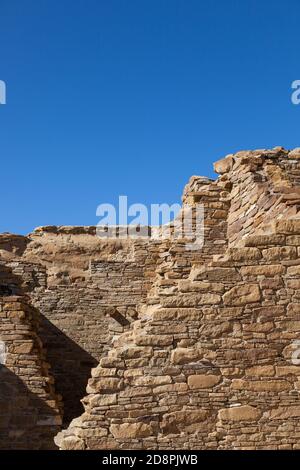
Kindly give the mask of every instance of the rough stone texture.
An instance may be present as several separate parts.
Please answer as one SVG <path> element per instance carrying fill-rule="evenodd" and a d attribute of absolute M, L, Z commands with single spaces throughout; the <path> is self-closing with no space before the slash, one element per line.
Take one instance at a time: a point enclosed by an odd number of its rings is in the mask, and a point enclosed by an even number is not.
<path fill-rule="evenodd" d="M 166 243 L 164 261 L 156 270 L 156 278 L 137 320 L 126 334 L 120 335 L 106 359 L 101 361 L 94 374 L 108 382 L 113 378 L 117 379 L 117 387 L 104 395 L 113 394 L 113 403 L 99 407 L 94 404 L 101 396 L 93 389 L 83 400 L 85 412 L 56 438 L 57 445 L 63 446 L 66 439 L 73 437 L 79 438 L 86 448 L 124 448 L 259 449 L 298 448 L 300 436 L 299 413 L 299 369 L 291 364 L 290 345 L 299 338 L 299 298 L 300 260 L 298 251 L 300 228 L 298 215 L 300 166 L 293 156 L 282 148 L 266 151 L 242 152 L 228 157 L 214 167 L 222 174 L 216 182 L 194 177 L 185 189 L 184 202 L 192 205 L 201 201 L 205 207 L 205 243 L 203 249 L 196 253 L 186 252 L 179 240 Z M 133 360 L 129 352 L 138 346 L 147 348 L 147 354 L 142 350 Z M 101 437 L 93 433 L 101 430 Z"/>
<path fill-rule="evenodd" d="M 55 449 L 53 439 L 61 426 L 61 403 L 59 397 L 55 394 L 53 386 L 54 381 L 49 372 L 49 365 L 46 361 L 42 345 L 37 333 L 38 329 L 39 313 L 27 303 L 24 296 L 11 296 L 0 296 L 0 341 L 5 344 L 5 361 L 2 350 L 0 369 L 0 449 Z M 8 272 L 0 269 L 0 276 L 1 282 L 8 279 Z"/>
<path fill-rule="evenodd" d="M 85 409 L 55 439 L 56 444 L 63 449 L 300 449 L 299 366 L 292 362 L 296 341 L 300 340 L 300 216 L 300 166 L 297 150 L 289 152 L 281 148 L 249 151 L 228 156 L 214 167 L 221 174 L 216 181 L 193 176 L 183 193 L 183 205 L 193 208 L 200 202 L 205 208 L 204 246 L 194 251 L 187 250 L 185 239 L 108 242 L 96 238 L 92 227 L 43 227 L 24 239 L 3 234 L 1 257 L 3 262 L 22 282 L 22 287 L 57 333 L 56 344 L 45 326 L 39 333 L 46 343 L 58 389 L 62 394 L 69 419 L 75 416 L 74 384 L 90 375 L 83 403 Z M 8 281 L 2 289 L 15 289 L 14 283 Z M 88 357 L 86 368 L 79 370 L 86 353 Z"/>
<path fill-rule="evenodd" d="M 137 307 L 147 295 L 154 274 L 156 259 L 158 255 L 155 241 L 152 249 L 146 249 L 145 241 L 118 240 L 112 241 L 98 238 L 95 234 L 95 227 L 43 227 L 37 229 L 27 237 L 18 237 L 7 234 L 0 235 L 0 258 L 14 274 L 17 284 L 21 284 L 22 290 L 30 297 L 32 304 L 41 312 L 41 321 L 40 336 L 47 351 L 47 358 L 51 365 L 56 384 L 56 389 L 62 396 L 64 404 L 64 422 L 68 423 L 83 411 L 80 400 L 84 395 L 91 368 L 96 366 L 103 355 L 110 349 L 112 338 L 129 328 L 131 322 L 137 318 Z M 15 291 L 21 288 L 12 286 Z"/>

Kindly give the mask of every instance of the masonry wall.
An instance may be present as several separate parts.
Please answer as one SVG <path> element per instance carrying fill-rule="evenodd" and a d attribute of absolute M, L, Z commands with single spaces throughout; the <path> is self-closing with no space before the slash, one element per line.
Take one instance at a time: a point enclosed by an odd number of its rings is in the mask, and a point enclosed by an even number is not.
<path fill-rule="evenodd" d="M 97 238 L 95 227 L 41 227 L 26 237 L 8 234 L 0 234 L 0 336 L 9 346 L 6 365 L 0 369 L 3 379 L 0 391 L 0 448 L 53 448 L 53 436 L 59 432 L 63 408 L 65 430 L 56 436 L 56 444 L 62 449 L 142 448 L 149 449 L 296 449 L 300 447 L 299 365 L 295 360 L 300 333 L 299 287 L 300 283 L 300 150 L 274 149 L 231 154 L 214 165 L 220 175 L 216 181 L 194 175 L 184 189 L 182 214 L 187 208 L 193 215 L 192 233 L 197 227 L 197 207 L 202 203 L 204 210 L 204 245 L 193 245 L 186 237 L 161 239 L 105 240 Z"/>
<path fill-rule="evenodd" d="M 67 429 L 56 437 L 56 443 L 63 449 L 135 448 L 160 449 L 300 449 L 299 365 L 293 362 L 293 355 L 300 333 L 299 300 L 300 272 L 300 221 L 295 202 L 290 207 L 289 200 L 295 201 L 298 190 L 298 166 L 299 150 L 289 153 L 279 149 L 232 156 L 223 164 L 222 175 L 215 183 L 194 178 L 184 192 L 184 202 L 192 206 L 199 202 L 204 203 L 206 232 L 204 247 L 198 252 L 186 252 L 183 242 L 175 241 L 165 246 L 163 262 L 158 268 L 155 281 L 137 321 L 114 342 L 114 347 L 93 371 L 87 387 L 87 394 L 83 401 L 85 410 Z M 248 207 L 247 197 L 261 196 L 261 177 L 266 179 L 265 194 L 272 199 L 275 175 L 277 188 L 289 187 L 288 192 L 292 197 L 274 199 L 273 206 L 280 204 L 281 208 L 269 217 L 270 206 L 263 204 L 256 213 L 250 214 L 253 200 Z M 243 210 L 235 216 L 243 219 L 236 237 L 232 225 L 238 197 Z M 292 171 L 280 171 L 285 167 Z"/>
<path fill-rule="evenodd" d="M 82 412 L 82 405 L 80 401 L 84 395 L 91 369 L 97 365 L 101 357 L 110 349 L 112 338 L 126 330 L 137 317 L 137 306 L 144 300 L 151 285 L 159 252 L 159 243 L 153 242 L 150 248 L 145 240 L 107 241 L 96 236 L 95 227 L 41 227 L 27 237 L 17 237 L 6 234 L 0 236 L 0 254 L 2 261 L 12 272 L 15 278 L 40 313 L 40 325 L 39 334 L 47 351 L 47 359 L 51 365 L 57 391 L 62 397 L 64 408 L 64 422 L 67 424 Z M 3 282 L 3 286 L 8 286 L 8 282 Z"/>
<path fill-rule="evenodd" d="M 38 312 L 30 306 L 22 296 L 0 296 L 0 303 L 0 403 L 0 449 L 55 449 L 53 438 L 61 428 L 62 405 L 54 390 L 54 381 L 49 370 L 49 365 L 46 360 L 40 339 L 37 334 L 39 317 Z"/>

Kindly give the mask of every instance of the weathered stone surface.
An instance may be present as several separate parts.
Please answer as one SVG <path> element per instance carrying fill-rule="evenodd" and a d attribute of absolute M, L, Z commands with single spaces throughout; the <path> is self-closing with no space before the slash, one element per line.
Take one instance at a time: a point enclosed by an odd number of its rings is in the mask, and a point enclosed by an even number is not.
<path fill-rule="evenodd" d="M 275 261 L 289 259 L 293 259 L 297 258 L 297 252 L 296 247 L 290 246 L 285 246 L 283 247 L 274 247 L 262 250 L 262 254 L 265 259 L 269 261 Z"/>
<path fill-rule="evenodd" d="M 268 414 L 269 419 L 280 420 L 286 420 L 290 418 L 299 418 L 300 416 L 300 406 L 291 406 L 289 407 L 281 407 L 269 411 Z"/>
<path fill-rule="evenodd" d="M 254 303 L 260 301 L 261 296 L 258 284 L 247 284 L 245 285 L 239 285 L 234 287 L 227 292 L 223 296 L 223 300 L 225 305 L 231 305 L 235 306 L 244 305 L 250 303 Z"/>
<path fill-rule="evenodd" d="M 201 358 L 201 352 L 199 349 L 189 348 L 177 348 L 172 351 L 171 356 L 171 363 L 178 365 L 186 364 L 191 362 L 195 362 Z"/>
<path fill-rule="evenodd" d="M 288 234 L 300 234 L 300 219 L 296 219 L 292 220 L 291 219 L 287 220 L 278 220 L 274 222 L 274 228 L 277 233 Z"/>
<path fill-rule="evenodd" d="M 219 412 L 218 416 L 220 420 L 229 421 L 257 421 L 262 415 L 261 411 L 257 408 L 247 405 L 242 406 L 238 406 L 229 408 L 221 409 Z"/>
<path fill-rule="evenodd" d="M 62 406 L 60 398 L 55 392 L 53 378 L 48 370 L 48 366 L 42 344 L 38 336 L 39 326 L 39 313 L 28 304 L 28 299 L 22 296 L 10 297 L 9 303 L 0 295 L 0 313 L 6 312 L 3 322 L 0 314 L 0 437 L 0 449 L 21 449 L 48 450 L 55 448 L 54 437 L 61 428 L 62 418 Z M 0 287 L 3 272 L 0 264 Z"/>
<path fill-rule="evenodd" d="M 288 158 L 293 159 L 300 159 L 300 148 L 296 148 L 290 152 L 289 153 Z"/>
<path fill-rule="evenodd" d="M 200 375 L 192 375 L 188 377 L 188 385 L 190 389 L 200 389 L 209 388 L 213 387 L 220 382 L 221 378 L 220 376 L 212 375 L 206 375 L 202 374 Z"/>
<path fill-rule="evenodd" d="M 179 411 L 164 415 L 161 425 L 162 430 L 164 434 L 172 433 L 179 433 L 183 431 L 188 432 L 189 430 L 193 432 L 199 427 L 199 423 L 202 423 L 206 419 L 208 415 L 207 411 L 203 410 L 191 411 L 188 410 L 184 411 Z"/>
<path fill-rule="evenodd" d="M 0 235 L 0 340 L 7 344 L 9 363 L 4 367 L 15 374 L 0 379 L 0 445 L 21 448 L 47 448 L 53 446 L 53 435 L 60 430 L 61 406 L 53 387 L 63 396 L 65 431 L 59 433 L 55 441 L 61 449 L 267 449 L 296 449 L 300 447 L 299 395 L 300 287 L 300 159 L 281 147 L 269 150 L 243 151 L 216 164 L 221 176 L 216 180 L 193 176 L 184 190 L 183 202 L 194 218 L 197 203 L 204 205 L 204 243 L 193 245 L 185 232 L 184 237 L 103 240 L 96 235 L 96 227 L 43 227 L 26 237 Z M 10 399 L 15 376 L 39 399 L 32 404 L 28 402 L 30 394 L 21 389 L 14 400 Z M 162 229 L 147 227 L 146 232 L 159 234 Z M 35 328 L 35 316 L 41 318 L 41 329 Z M 45 361 L 45 348 L 51 368 Z M 34 313 L 28 302 L 38 308 Z M 170 227 L 176 226 L 180 216 Z"/>
<path fill-rule="evenodd" d="M 257 381 L 253 380 L 254 381 L 249 381 L 238 379 L 234 379 L 232 382 L 232 388 L 235 390 L 248 390 L 262 392 L 267 391 L 271 391 L 278 392 L 291 389 L 291 385 L 289 382 L 282 380 L 274 380 L 270 381 L 262 380 Z"/>
<path fill-rule="evenodd" d="M 229 172 L 232 167 L 234 162 L 233 157 L 232 155 L 228 155 L 227 157 L 218 161 L 214 163 L 214 171 L 219 174 L 223 174 Z"/>
<path fill-rule="evenodd" d="M 246 375 L 257 376 L 266 376 L 270 377 L 274 376 L 275 373 L 274 366 L 268 365 L 263 365 L 259 366 L 254 366 L 250 368 L 246 369 Z"/>
<path fill-rule="evenodd" d="M 144 438 L 153 435 L 153 429 L 151 425 L 144 423 L 124 423 L 122 424 L 113 424 L 110 426 L 110 430 L 113 436 L 117 439 L 129 439 Z"/>
<path fill-rule="evenodd" d="M 258 265 L 256 266 L 245 266 L 241 267 L 241 272 L 243 276 L 254 276 L 263 275 L 268 277 L 272 277 L 276 275 L 279 275 L 283 273 L 285 269 L 284 266 L 280 265 Z"/>
<path fill-rule="evenodd" d="M 85 448 L 84 441 L 81 439 L 77 437 L 73 436 L 68 436 L 62 440 L 61 447 L 62 450 L 84 450 Z"/>

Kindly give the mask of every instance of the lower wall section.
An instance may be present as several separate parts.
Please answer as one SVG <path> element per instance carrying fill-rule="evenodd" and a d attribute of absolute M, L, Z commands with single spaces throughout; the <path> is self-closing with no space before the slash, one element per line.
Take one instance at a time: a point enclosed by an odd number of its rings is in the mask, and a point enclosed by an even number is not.
<path fill-rule="evenodd" d="M 91 370 L 107 352 L 111 347 L 112 338 L 127 330 L 137 317 L 137 306 L 145 300 L 154 274 L 160 243 L 141 241 L 126 240 L 122 242 L 107 241 L 100 239 L 94 234 L 84 233 L 87 229 L 83 227 L 76 230 L 80 233 L 70 234 L 70 229 L 56 228 L 57 233 L 41 229 L 31 235 L 22 258 L 13 256 L 7 263 L 24 291 L 28 294 L 33 305 L 39 310 L 41 317 L 39 334 L 47 351 L 47 359 L 51 365 L 51 370 L 55 379 L 56 391 L 62 396 L 64 407 L 64 420 L 65 426 L 75 417 L 82 413 L 83 408 L 80 400 L 84 397 Z"/>
<path fill-rule="evenodd" d="M 0 316 L 1 320 L 0 337 L 0 449 L 55 449 L 53 438 L 61 426 L 61 406 L 53 388 L 53 379 L 48 372 L 49 365 L 45 360 L 41 342 L 37 334 L 39 315 L 35 310 L 27 304 L 23 297 L 0 297 Z"/>
<path fill-rule="evenodd" d="M 300 369 L 299 362 L 294 362 L 294 352 L 299 353 L 300 317 L 300 254 L 298 246 L 299 221 L 282 226 L 277 233 L 246 239 L 251 246 L 228 250 L 223 256 L 216 256 L 208 263 L 195 263 L 188 278 L 177 270 L 176 256 L 173 263 L 166 263 L 161 271 L 161 281 L 155 294 L 159 301 L 154 307 L 149 296 L 148 307 L 130 331 L 122 334 L 114 343 L 114 347 L 93 372 L 87 388 L 87 395 L 84 400 L 85 412 L 71 423 L 68 429 L 57 436 L 56 443 L 64 449 L 300 449 L 300 408 L 299 399 Z M 295 232 L 296 238 L 284 234 L 287 229 Z"/>

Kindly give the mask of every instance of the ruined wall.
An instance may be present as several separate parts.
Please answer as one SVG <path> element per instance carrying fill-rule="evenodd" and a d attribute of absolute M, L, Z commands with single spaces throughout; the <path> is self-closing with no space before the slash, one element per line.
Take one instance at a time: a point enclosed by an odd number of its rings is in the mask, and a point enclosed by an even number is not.
<path fill-rule="evenodd" d="M 205 245 L 199 252 L 186 252 L 184 241 L 172 241 L 167 244 L 146 302 L 139 310 L 139 319 L 114 341 L 114 346 L 93 371 L 84 400 L 85 411 L 63 432 L 57 436 L 56 443 L 63 449 L 137 448 L 158 449 L 300 449 L 299 365 L 292 362 L 294 346 L 300 335 L 300 223 L 297 197 L 299 190 L 299 151 L 287 152 L 282 149 L 234 154 L 218 165 L 221 175 L 216 182 L 193 178 L 184 193 L 184 204 L 204 203 L 205 209 Z"/>
<path fill-rule="evenodd" d="M 59 397 L 55 394 L 53 385 L 54 381 L 49 371 L 49 365 L 46 361 L 42 344 L 37 334 L 39 317 L 38 312 L 29 305 L 23 296 L 0 296 L 0 347 L 1 351 L 0 376 L 0 449 L 55 449 L 53 439 L 61 427 L 61 404 Z M 7 280 L 7 272 L 1 277 L 2 270 L 0 270 L 0 281 Z"/>
<path fill-rule="evenodd" d="M 188 250 L 187 238 L 105 240 L 97 238 L 95 227 L 40 227 L 26 237 L 8 234 L 0 234 L 0 334 L 9 344 L 8 362 L 0 371 L 4 378 L 0 392 L 0 448 L 52 448 L 54 435 L 59 431 L 63 406 L 65 431 L 57 435 L 56 442 L 61 449 L 141 448 L 152 449 L 296 449 L 300 447 L 299 365 L 292 358 L 300 338 L 300 310 L 299 297 L 300 275 L 300 150 L 274 149 L 237 153 L 217 162 L 214 167 L 220 175 L 216 181 L 201 177 L 192 177 L 183 192 L 183 212 L 187 207 L 193 214 L 193 231 L 196 226 L 197 206 L 204 206 L 204 246 Z M 54 393 L 53 386 L 62 399 L 62 404 Z M 52 380 L 44 355 L 51 366 Z M 7 395 L 13 397 L 7 406 Z"/>
<path fill-rule="evenodd" d="M 146 240 L 107 241 L 96 236 L 95 227 L 40 227 L 27 237 L 20 237 L 4 234 L 0 236 L 0 261 L 13 271 L 16 280 L 28 295 L 32 303 L 40 312 L 40 327 L 39 334 L 47 351 L 47 359 L 51 365 L 57 392 L 62 395 L 64 407 L 64 421 L 66 425 L 73 418 L 83 412 L 80 400 L 84 395 L 91 368 L 96 366 L 103 355 L 110 349 L 112 338 L 129 328 L 131 322 L 137 318 L 137 306 L 145 298 L 151 285 L 159 252 L 159 243 L 153 242 L 149 248 Z"/>

